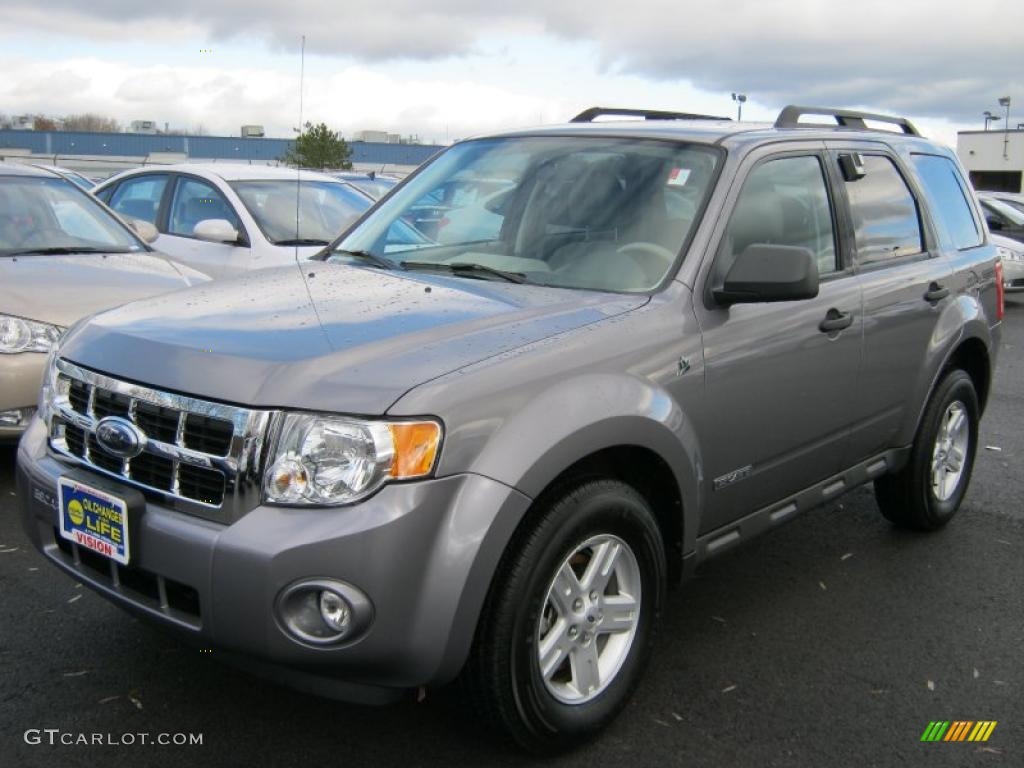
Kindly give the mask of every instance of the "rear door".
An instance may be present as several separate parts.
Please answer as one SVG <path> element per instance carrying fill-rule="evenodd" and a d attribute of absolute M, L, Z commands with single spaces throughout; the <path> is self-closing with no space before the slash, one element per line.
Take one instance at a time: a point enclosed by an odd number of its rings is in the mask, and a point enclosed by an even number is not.
<path fill-rule="evenodd" d="M 858 156 L 864 175 L 840 179 L 840 192 L 848 208 L 847 235 L 852 245 L 853 262 L 864 290 L 864 361 L 859 385 L 852 406 L 853 422 L 846 464 L 853 464 L 900 443 L 905 421 L 915 419 L 921 403 L 919 393 L 931 378 L 930 363 L 942 309 L 953 300 L 952 269 L 925 214 L 924 198 L 902 158 L 882 143 L 828 142 L 833 168 L 853 167 Z"/>
<path fill-rule="evenodd" d="M 170 176 L 165 173 L 143 173 L 126 178 L 101 193 L 99 197 L 123 218 L 143 220 L 157 227 Z"/>
<path fill-rule="evenodd" d="M 803 150 L 780 152 L 777 148 L 758 151 L 747 159 L 737 175 L 739 190 L 730 193 L 710 264 L 702 269 L 702 292 L 695 297 L 695 308 L 702 331 L 705 360 L 706 407 L 694 415 L 702 435 L 708 503 L 701 534 L 833 475 L 840 469 L 845 449 L 861 356 L 861 296 L 859 282 L 843 257 L 837 216 L 822 143 L 807 144 Z M 717 305 L 710 294 L 721 283 L 734 258 L 749 245 L 766 244 L 808 247 L 816 257 L 821 282 L 817 298 L 773 303 Z"/>

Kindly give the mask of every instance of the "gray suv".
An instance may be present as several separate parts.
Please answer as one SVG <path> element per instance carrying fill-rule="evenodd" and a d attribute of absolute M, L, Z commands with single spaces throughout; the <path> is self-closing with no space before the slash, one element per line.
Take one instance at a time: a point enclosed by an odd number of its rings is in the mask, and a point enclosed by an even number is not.
<path fill-rule="evenodd" d="M 623 706 L 642 673 L 669 589 L 702 562 L 866 482 L 873 482 L 881 513 L 896 525 L 933 531 L 952 519 L 967 490 L 998 347 L 1002 314 L 1002 267 L 954 153 L 923 138 L 903 119 L 845 111 L 788 107 L 774 125 L 741 124 L 695 115 L 622 110 L 639 121 L 594 121 L 607 110 L 591 109 L 569 124 L 464 141 L 440 154 L 375 206 L 315 260 L 130 304 L 76 325 L 52 353 L 38 411 L 18 449 L 18 482 L 27 533 L 47 560 L 112 601 L 260 674 L 322 695 L 374 703 L 461 677 L 478 712 L 530 750 L 569 748 L 607 724 Z M 467 238 L 413 241 L 404 235 L 421 201 L 440 189 L 475 179 L 504 180 L 506 192 L 454 201 Z"/>

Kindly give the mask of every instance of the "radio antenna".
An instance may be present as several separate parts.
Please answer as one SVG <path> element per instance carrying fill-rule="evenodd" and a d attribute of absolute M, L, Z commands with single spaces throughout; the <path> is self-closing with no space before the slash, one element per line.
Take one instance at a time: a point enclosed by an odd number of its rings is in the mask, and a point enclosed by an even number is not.
<path fill-rule="evenodd" d="M 297 168 L 295 227 L 295 261 L 299 261 L 299 253 L 301 189 L 301 162 L 298 151 L 296 152 Z M 300 68 L 299 107 L 299 119 L 297 144 L 302 135 L 303 127 L 303 106 L 304 84 L 304 62 L 305 34 L 301 36 Z"/>

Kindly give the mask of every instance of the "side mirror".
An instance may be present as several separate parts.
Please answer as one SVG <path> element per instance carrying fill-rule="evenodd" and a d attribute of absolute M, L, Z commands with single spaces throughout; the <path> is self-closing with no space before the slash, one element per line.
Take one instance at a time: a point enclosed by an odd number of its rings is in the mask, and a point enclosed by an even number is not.
<path fill-rule="evenodd" d="M 158 238 L 159 233 L 156 227 L 149 222 L 140 219 L 132 218 L 128 218 L 127 222 L 134 232 L 147 244 L 152 243 Z"/>
<path fill-rule="evenodd" d="M 193 229 L 193 235 L 200 239 L 208 241 L 235 244 L 239 238 L 239 232 L 232 226 L 230 222 L 224 219 L 206 219 L 198 222 Z"/>
<path fill-rule="evenodd" d="M 819 288 L 819 275 L 816 262 L 810 248 L 763 244 L 751 244 L 737 257 L 726 276 L 722 287 L 713 291 L 714 298 L 720 304 L 775 302 L 807 299 L 817 297 Z"/>

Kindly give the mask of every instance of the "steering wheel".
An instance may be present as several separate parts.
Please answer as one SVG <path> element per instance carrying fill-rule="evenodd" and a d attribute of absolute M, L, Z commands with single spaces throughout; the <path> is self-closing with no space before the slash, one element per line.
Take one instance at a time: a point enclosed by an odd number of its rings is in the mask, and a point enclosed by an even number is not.
<path fill-rule="evenodd" d="M 675 258 L 675 254 L 667 248 L 659 244 L 645 241 L 636 241 L 618 247 L 617 252 L 624 255 L 647 255 L 656 257 L 664 261 L 666 265 L 672 262 Z"/>

